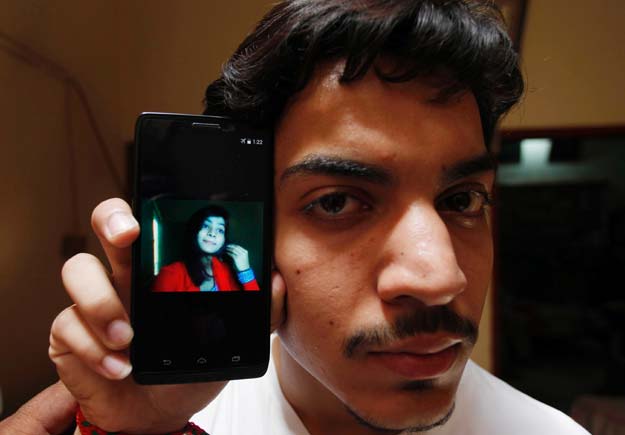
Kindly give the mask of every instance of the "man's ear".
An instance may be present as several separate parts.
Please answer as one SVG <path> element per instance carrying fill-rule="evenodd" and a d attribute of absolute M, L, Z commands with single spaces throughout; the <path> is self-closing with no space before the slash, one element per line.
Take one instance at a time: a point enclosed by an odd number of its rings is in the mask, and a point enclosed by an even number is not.
<path fill-rule="evenodd" d="M 277 328 L 283 324 L 286 319 L 286 284 L 281 274 L 274 264 L 272 264 L 272 279 L 271 286 L 272 290 L 271 301 L 271 322 L 270 331 L 273 333 Z"/>

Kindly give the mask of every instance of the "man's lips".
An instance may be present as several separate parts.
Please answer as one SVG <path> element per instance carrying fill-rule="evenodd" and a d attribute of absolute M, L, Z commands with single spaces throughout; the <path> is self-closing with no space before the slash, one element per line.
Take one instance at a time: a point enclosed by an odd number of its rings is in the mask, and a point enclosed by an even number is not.
<path fill-rule="evenodd" d="M 462 342 L 464 338 L 460 336 L 447 333 L 422 333 L 406 339 L 396 341 L 388 345 L 369 349 L 369 352 L 411 353 L 414 354 L 431 354 L 439 352 L 458 343 Z"/>
<path fill-rule="evenodd" d="M 367 353 L 367 358 L 374 363 L 411 380 L 421 380 L 434 378 L 443 374 L 448 371 L 456 360 L 462 339 L 454 336 L 436 334 L 432 335 L 428 334 L 401 341 L 379 349 L 373 349 Z"/>

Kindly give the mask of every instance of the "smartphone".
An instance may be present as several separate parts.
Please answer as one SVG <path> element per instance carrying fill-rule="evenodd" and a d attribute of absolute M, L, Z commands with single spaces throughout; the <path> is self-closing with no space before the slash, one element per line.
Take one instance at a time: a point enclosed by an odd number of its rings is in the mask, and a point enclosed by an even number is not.
<path fill-rule="evenodd" d="M 140 236 L 133 246 L 132 267 L 131 320 L 135 333 L 130 350 L 134 379 L 141 384 L 188 383 L 258 377 L 266 372 L 269 356 L 269 341 L 273 187 L 273 133 L 226 117 L 157 113 L 142 113 L 136 122 L 133 211 L 141 227 Z"/>

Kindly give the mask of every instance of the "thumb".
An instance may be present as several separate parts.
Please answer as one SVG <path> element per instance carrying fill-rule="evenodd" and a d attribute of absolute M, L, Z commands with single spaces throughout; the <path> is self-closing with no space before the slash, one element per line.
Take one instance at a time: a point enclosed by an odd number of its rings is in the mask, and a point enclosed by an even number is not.
<path fill-rule="evenodd" d="M 286 315 L 285 305 L 286 295 L 286 285 L 284 280 L 279 271 L 275 270 L 272 273 L 272 285 L 271 308 L 271 322 L 270 331 L 273 332 L 285 321 Z"/>

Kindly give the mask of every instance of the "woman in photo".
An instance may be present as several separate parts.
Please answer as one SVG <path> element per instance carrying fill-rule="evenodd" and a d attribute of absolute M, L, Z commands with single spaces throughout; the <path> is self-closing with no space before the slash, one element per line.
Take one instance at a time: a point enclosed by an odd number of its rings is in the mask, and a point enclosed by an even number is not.
<path fill-rule="evenodd" d="M 183 260 L 175 262 L 161 268 L 152 286 L 152 290 L 158 292 L 225 291 L 235 291 L 239 290 L 258 291 L 259 287 L 249 263 L 248 251 L 239 245 L 228 243 L 228 227 L 229 215 L 223 207 L 212 205 L 196 211 L 186 224 Z"/>

